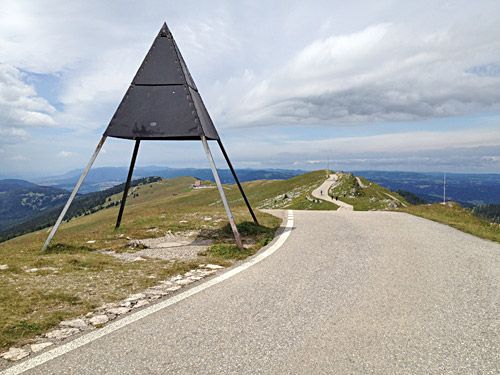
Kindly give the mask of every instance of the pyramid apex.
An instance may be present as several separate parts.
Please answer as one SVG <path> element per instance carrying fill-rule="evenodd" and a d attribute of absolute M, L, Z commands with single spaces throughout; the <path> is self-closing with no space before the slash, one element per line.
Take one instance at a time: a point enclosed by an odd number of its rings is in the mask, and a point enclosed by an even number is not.
<path fill-rule="evenodd" d="M 160 29 L 159 36 L 163 37 L 167 37 L 170 33 L 170 31 L 165 21 Z"/>

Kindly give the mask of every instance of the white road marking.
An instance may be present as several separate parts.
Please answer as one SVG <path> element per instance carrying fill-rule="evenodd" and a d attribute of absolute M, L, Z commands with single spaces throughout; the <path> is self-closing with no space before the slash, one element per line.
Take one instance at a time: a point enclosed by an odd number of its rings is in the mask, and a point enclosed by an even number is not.
<path fill-rule="evenodd" d="M 88 333 L 67 343 L 53 349 L 9 368 L 0 373 L 3 375 L 11 375 L 20 374 L 87 344 L 122 328 L 128 325 L 185 299 L 227 279 L 251 267 L 269 256 L 279 249 L 284 243 L 290 234 L 293 224 L 293 210 L 288 210 L 287 224 L 283 232 L 272 246 L 260 254 L 249 261 L 217 277 L 166 300 L 127 316 L 119 320 L 94 331 Z"/>

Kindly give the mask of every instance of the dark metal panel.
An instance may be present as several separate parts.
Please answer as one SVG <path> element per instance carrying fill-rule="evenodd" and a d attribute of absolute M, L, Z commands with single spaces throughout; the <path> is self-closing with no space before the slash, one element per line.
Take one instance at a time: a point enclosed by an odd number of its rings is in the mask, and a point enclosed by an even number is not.
<path fill-rule="evenodd" d="M 177 53 L 172 39 L 158 35 L 154 42 L 132 82 L 135 85 L 140 85 L 144 84 L 149 85 L 178 84 L 183 84 L 186 82 L 182 68 L 177 56 Z"/>
<path fill-rule="evenodd" d="M 172 35 L 166 24 L 164 24 L 145 58 L 132 82 L 133 85 L 154 85 L 177 84 L 184 84 L 186 83 L 194 89 L 198 90 Z"/>
<path fill-rule="evenodd" d="M 195 84 L 193 79 L 186 64 L 182 55 L 172 35 L 172 41 L 175 49 L 178 56 L 178 59 L 180 63 L 184 76 L 188 85 L 195 90 L 198 91 L 196 84 Z M 166 28 L 166 23 L 165 26 Z"/>
<path fill-rule="evenodd" d="M 179 138 L 190 139 L 198 139 L 202 132 L 201 124 L 196 118 L 196 113 L 186 86 L 131 86 L 111 121 L 105 134 L 111 137 L 137 139 L 175 139 Z"/>
<path fill-rule="evenodd" d="M 219 140 L 219 136 L 212 121 L 199 93 L 189 88 L 197 113 L 198 117 L 203 129 L 204 134 L 207 139 Z"/>

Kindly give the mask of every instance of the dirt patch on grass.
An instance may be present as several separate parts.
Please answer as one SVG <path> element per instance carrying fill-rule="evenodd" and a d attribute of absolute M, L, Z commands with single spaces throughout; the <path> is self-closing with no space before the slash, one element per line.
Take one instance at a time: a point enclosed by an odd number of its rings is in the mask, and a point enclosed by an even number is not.
<path fill-rule="evenodd" d="M 128 251 L 122 252 L 118 252 L 107 250 L 100 250 L 101 253 L 112 256 L 124 261 L 143 261 L 147 259 L 176 260 L 184 261 L 189 260 L 196 259 L 199 253 L 207 250 L 209 246 L 213 243 L 213 240 L 199 237 L 195 237 L 197 232 L 189 232 L 184 234 L 176 233 L 177 234 L 168 233 L 164 236 L 155 238 L 151 238 L 136 240 L 131 240 Z"/>

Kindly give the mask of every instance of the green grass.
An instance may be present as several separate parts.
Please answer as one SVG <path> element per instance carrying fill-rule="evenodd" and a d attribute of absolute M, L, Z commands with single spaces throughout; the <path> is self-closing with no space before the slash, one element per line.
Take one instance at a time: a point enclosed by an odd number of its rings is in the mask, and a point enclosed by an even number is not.
<path fill-rule="evenodd" d="M 329 195 L 334 198 L 338 197 L 339 200 L 352 205 L 355 211 L 361 211 L 378 210 L 396 208 L 390 206 L 393 205 L 402 206 L 403 203 L 408 205 L 405 199 L 396 193 L 384 188 L 377 184 L 360 177 L 361 182 L 365 187 L 361 188 L 352 173 L 345 174 L 341 173 L 339 180 L 339 185 L 329 191 Z M 399 202 L 393 200 L 391 196 L 396 198 Z M 344 193 L 346 197 L 344 199 Z"/>
<path fill-rule="evenodd" d="M 492 223 L 485 219 L 474 216 L 471 212 L 463 208 L 458 203 L 454 203 L 425 205 L 410 206 L 399 210 L 431 220 L 445 224 L 467 233 L 474 235 L 481 238 L 497 242 L 500 242 L 500 225 L 496 223 Z"/>
<path fill-rule="evenodd" d="M 300 175 L 286 180 L 264 180 L 248 182 L 244 184 L 244 188 L 250 202 L 254 202 L 258 208 L 273 209 L 321 210 L 336 210 L 340 207 L 331 202 L 316 199 L 312 200 L 311 195 L 312 191 L 322 184 L 328 176 L 331 171 L 321 170 Z M 231 205 L 244 205 L 243 199 L 229 191 L 228 195 Z M 310 199 L 307 199 L 308 195 Z"/>
<path fill-rule="evenodd" d="M 249 255 L 234 252 L 230 257 L 213 252 L 189 261 L 166 261 L 155 259 L 139 262 L 125 262 L 96 251 L 100 249 L 127 251 L 130 240 L 162 236 L 168 232 L 182 234 L 192 232 L 194 237 L 211 238 L 222 247 L 231 247 L 234 243 L 234 238 L 229 226 L 224 208 L 219 204 L 220 198 L 217 189 L 189 189 L 195 178 L 183 177 L 137 187 L 128 198 L 121 226 L 118 230 L 114 229 L 119 207 L 115 206 L 63 223 L 56 234 L 50 247 L 42 253 L 41 248 L 49 233 L 46 229 L 15 238 L 0 244 L 0 264 L 7 264 L 9 269 L 0 271 L 0 351 L 14 345 L 28 344 L 35 335 L 40 334 L 57 325 L 61 320 L 75 318 L 106 303 L 121 300 L 130 294 L 143 290 L 173 275 L 186 272 L 203 263 L 228 264 Z M 246 206 L 235 203 L 232 207 L 233 215 L 240 229 L 243 242 L 247 249 L 245 253 L 257 250 L 271 239 L 282 220 L 261 212 L 256 212 L 260 226 L 254 224 Z M 240 195 L 236 186 L 227 186 L 228 195 L 234 199 Z M 110 199 L 122 199 L 118 195 Z"/>

